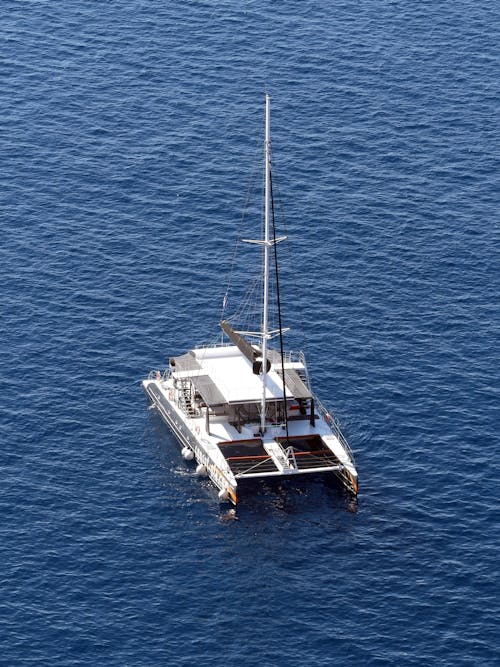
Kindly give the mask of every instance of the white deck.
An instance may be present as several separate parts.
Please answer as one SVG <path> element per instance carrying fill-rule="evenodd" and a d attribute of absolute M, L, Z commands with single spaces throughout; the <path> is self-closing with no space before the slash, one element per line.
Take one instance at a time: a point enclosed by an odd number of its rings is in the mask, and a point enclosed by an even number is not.
<path fill-rule="evenodd" d="M 259 402 L 262 396 L 262 377 L 253 373 L 251 364 L 236 346 L 226 346 L 222 347 L 194 349 L 195 356 L 202 369 L 198 374 L 208 374 L 228 403 Z M 266 378 L 266 400 L 283 400 L 283 382 L 277 372 L 271 369 Z M 286 394 L 287 398 L 293 398 L 287 388 Z"/>

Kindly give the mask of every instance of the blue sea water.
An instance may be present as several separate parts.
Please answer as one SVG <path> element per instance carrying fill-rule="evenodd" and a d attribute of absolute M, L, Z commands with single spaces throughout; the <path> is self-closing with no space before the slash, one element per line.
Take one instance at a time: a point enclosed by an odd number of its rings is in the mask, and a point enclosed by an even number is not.
<path fill-rule="evenodd" d="M 2 665 L 114 666 L 201 665 L 499 665 L 499 376 L 499 77 L 500 5 L 484 0 L 246 1 L 114 0 L 106 3 L 78 0 L 3 0 L 1 28 L 1 336 L 0 661 Z M 316 392 L 339 415 L 356 457 L 361 482 L 357 511 L 336 486 L 317 481 L 300 488 L 261 489 L 238 507 L 238 521 L 226 521 L 213 489 L 182 461 L 174 437 L 147 406 L 138 381 L 152 368 L 165 367 L 167 358 L 215 336 L 235 235 L 262 137 L 264 92 L 271 92 L 274 159 L 289 237 L 283 270 L 290 347 L 304 346 Z"/>

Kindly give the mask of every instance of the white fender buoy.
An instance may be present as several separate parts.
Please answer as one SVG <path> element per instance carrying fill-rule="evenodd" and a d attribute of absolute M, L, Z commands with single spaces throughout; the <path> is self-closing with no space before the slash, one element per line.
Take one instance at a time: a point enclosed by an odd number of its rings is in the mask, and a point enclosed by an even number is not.
<path fill-rule="evenodd" d="M 207 474 L 207 470 L 205 465 L 200 463 L 196 468 L 196 474 L 202 476 L 208 475 Z"/>
<path fill-rule="evenodd" d="M 228 493 L 228 489 L 227 488 L 225 489 L 221 489 L 218 494 L 219 500 L 221 501 L 225 501 L 227 500 L 229 495 Z"/>
<path fill-rule="evenodd" d="M 184 447 L 181 452 L 182 455 L 185 460 L 191 460 L 194 458 L 194 454 L 192 450 L 190 448 L 186 447 Z"/>

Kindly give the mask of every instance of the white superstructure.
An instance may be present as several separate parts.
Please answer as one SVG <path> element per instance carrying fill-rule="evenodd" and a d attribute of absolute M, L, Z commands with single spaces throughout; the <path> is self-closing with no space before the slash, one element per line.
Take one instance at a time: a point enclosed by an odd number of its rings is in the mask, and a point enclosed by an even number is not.
<path fill-rule="evenodd" d="M 171 357 L 167 371 L 153 371 L 143 385 L 148 397 L 181 442 L 183 457 L 196 459 L 198 473 L 208 475 L 217 488 L 221 499 L 237 503 L 238 487 L 254 479 L 314 474 L 335 474 L 352 493 L 357 494 L 357 475 L 352 454 L 335 421 L 322 407 L 311 391 L 303 353 L 286 353 L 270 348 L 269 341 L 277 334 L 282 335 L 281 322 L 278 331 L 269 331 L 269 251 L 282 239 L 270 234 L 271 195 L 270 146 L 270 97 L 266 95 L 265 152 L 265 211 L 264 238 L 247 242 L 262 245 L 263 260 L 262 331 L 252 333 L 258 344 L 252 344 L 225 320 L 220 326 L 232 343 L 198 348 L 178 357 Z"/>

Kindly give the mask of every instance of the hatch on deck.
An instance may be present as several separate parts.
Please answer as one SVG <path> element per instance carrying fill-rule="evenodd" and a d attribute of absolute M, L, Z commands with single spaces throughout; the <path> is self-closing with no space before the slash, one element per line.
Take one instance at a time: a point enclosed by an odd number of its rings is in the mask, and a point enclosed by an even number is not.
<path fill-rule="evenodd" d="M 273 472 L 279 471 L 270 456 L 264 448 L 262 439 L 257 438 L 252 439 L 221 442 L 218 445 L 234 475 L 243 474 Z"/>
<path fill-rule="evenodd" d="M 336 455 L 329 449 L 319 434 L 293 436 L 288 438 L 279 436 L 275 437 L 275 441 L 279 443 L 285 450 L 288 447 L 293 447 L 297 468 L 301 470 L 334 466 L 339 465 L 340 462 Z"/>

